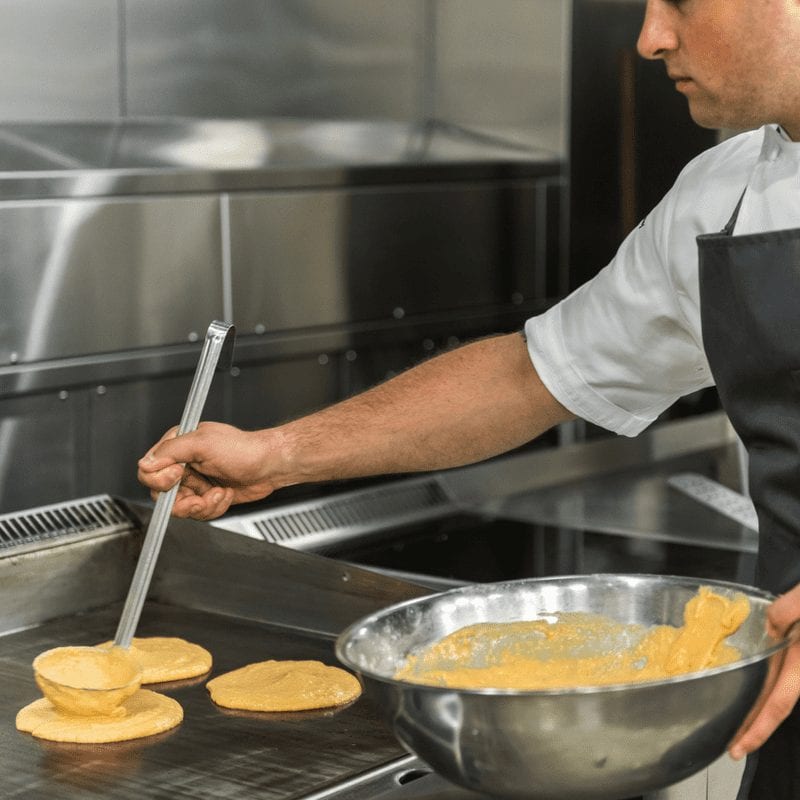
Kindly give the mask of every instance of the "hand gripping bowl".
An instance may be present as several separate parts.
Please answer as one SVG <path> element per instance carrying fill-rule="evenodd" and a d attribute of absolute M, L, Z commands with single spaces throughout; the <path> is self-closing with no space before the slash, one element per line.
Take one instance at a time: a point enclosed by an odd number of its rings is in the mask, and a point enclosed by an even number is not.
<path fill-rule="evenodd" d="M 657 790 L 686 778 L 719 757 L 749 712 L 778 663 L 787 642 L 774 640 L 765 633 L 766 611 L 773 597 L 756 589 L 735 584 L 678 577 L 638 575 L 590 575 L 471 585 L 394 605 L 354 623 L 337 639 L 336 652 L 341 663 L 361 676 L 366 692 L 376 700 L 400 742 L 444 777 L 463 787 L 495 796 L 535 798 L 539 800 L 615 800 Z M 393 676 L 409 655 L 467 624 L 535 619 L 555 612 L 578 611 L 601 614 L 626 623 L 683 625 L 683 607 L 703 584 L 724 595 L 746 594 L 752 607 L 748 619 L 728 641 L 741 651 L 741 659 L 725 666 L 661 681 L 559 690 L 523 691 L 450 689 L 395 680 Z"/>

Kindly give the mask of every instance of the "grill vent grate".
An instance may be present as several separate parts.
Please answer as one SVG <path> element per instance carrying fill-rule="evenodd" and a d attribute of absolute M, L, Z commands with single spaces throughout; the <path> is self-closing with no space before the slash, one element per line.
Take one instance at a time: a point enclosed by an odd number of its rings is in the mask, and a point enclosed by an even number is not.
<path fill-rule="evenodd" d="M 341 541 L 390 527 L 440 516 L 452 510 L 454 504 L 436 479 L 401 482 L 345 495 L 336 496 L 316 501 L 238 518 L 238 523 L 249 535 L 300 549 Z"/>
<path fill-rule="evenodd" d="M 120 504 L 108 495 L 99 495 L 83 499 L 0 515 L 0 553 L 8 549 L 55 540 L 64 537 L 80 537 L 129 530 L 134 527 L 132 521 Z"/>

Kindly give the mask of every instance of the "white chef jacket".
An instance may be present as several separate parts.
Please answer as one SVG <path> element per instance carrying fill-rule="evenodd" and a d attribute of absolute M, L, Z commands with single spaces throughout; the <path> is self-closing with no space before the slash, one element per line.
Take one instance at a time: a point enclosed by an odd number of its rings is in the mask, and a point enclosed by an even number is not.
<path fill-rule="evenodd" d="M 577 416 L 621 435 L 636 436 L 681 396 L 714 384 L 702 342 L 696 236 L 719 231 L 727 224 L 746 185 L 746 190 L 734 235 L 800 227 L 800 143 L 793 142 L 775 125 L 730 138 L 691 161 L 658 205 L 623 242 L 613 260 L 598 275 L 543 314 L 527 320 L 525 327 L 529 354 L 543 382 L 558 401 Z"/>

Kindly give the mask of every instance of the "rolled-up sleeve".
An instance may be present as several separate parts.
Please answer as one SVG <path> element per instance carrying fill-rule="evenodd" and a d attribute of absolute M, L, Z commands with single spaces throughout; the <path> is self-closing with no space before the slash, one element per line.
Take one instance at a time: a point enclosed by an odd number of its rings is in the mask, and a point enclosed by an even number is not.
<path fill-rule="evenodd" d="M 675 207 L 675 188 L 625 240 L 611 263 L 590 281 L 543 314 L 528 320 L 525 327 L 530 356 L 541 378 L 556 399 L 577 416 L 616 433 L 635 437 L 681 396 L 714 383 L 703 348 L 700 328 L 695 233 L 688 224 L 676 236 Z"/>

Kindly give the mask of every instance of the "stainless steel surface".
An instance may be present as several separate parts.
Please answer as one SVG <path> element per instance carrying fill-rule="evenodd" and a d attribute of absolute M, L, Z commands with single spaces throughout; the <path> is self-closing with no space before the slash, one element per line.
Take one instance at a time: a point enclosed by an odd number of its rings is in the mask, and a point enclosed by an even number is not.
<path fill-rule="evenodd" d="M 735 761 L 725 754 L 706 769 L 685 780 L 664 789 L 646 794 L 642 800 L 732 800 L 737 797 L 746 760 Z"/>
<path fill-rule="evenodd" d="M 268 189 L 291 189 L 421 180 L 531 178 L 554 174 L 562 159 L 520 136 L 488 135 L 441 123 L 415 123 L 347 120 L 308 120 L 285 118 L 242 120 L 163 119 L 110 122 L 54 123 L 7 123 L 0 125 L 0 200 L 191 192 L 198 193 Z"/>
<path fill-rule="evenodd" d="M 192 797 L 200 800 L 221 797 L 286 798 L 323 794 L 396 762 L 400 769 L 408 760 L 368 698 L 336 711 L 268 715 L 228 713 L 211 704 L 202 679 L 160 688 L 183 705 L 186 719 L 173 733 L 120 745 L 81 747 L 43 742 L 13 730 L 16 711 L 38 696 L 31 669 L 32 658 L 45 649 L 66 644 L 93 644 L 110 638 L 136 557 L 139 525 L 135 530 L 74 542 L 45 542 L 35 551 L 0 556 L 0 633 L 3 643 L 0 673 L 5 689 L 0 698 L 0 780 L 7 795 L 28 800 L 45 797 L 76 798 Z M 334 664 L 333 637 L 357 617 L 404 597 L 424 595 L 428 589 L 313 555 L 299 553 L 216 530 L 200 522 L 171 521 L 139 628 L 140 635 L 178 635 L 207 647 L 214 657 L 213 676 L 256 660 L 311 658 Z M 131 507 L 130 512 L 143 526 L 148 509 Z"/>
<path fill-rule="evenodd" d="M 462 0 L 458 3 L 437 2 L 431 3 L 435 19 L 435 44 L 432 50 L 435 80 L 432 117 L 489 129 L 501 122 L 529 130 L 542 145 L 558 152 L 566 152 L 568 146 L 570 90 L 568 84 L 570 70 L 572 2 L 561 0 L 539 0 L 525 3 L 505 2 L 488 4 L 479 0 Z"/>
<path fill-rule="evenodd" d="M 570 4 L 555 0 L 502 0 L 489 11 L 480 0 L 464 0 L 456 5 L 440 0 L 409 0 L 401 4 L 383 0 L 365 3 L 360 0 L 303 0 L 289 4 L 259 0 L 231 0 L 225 15 L 215 0 L 175 0 L 167 4 L 151 0 L 90 0 L 77 6 L 70 0 L 2 0 L 4 25 L 0 37 L 7 64 L 0 78 L 0 120 L 99 120 L 162 115 L 234 119 L 285 116 L 407 120 L 436 119 L 494 127 L 500 124 L 527 128 L 546 149 L 563 144 L 567 133 L 567 93 Z"/>
<path fill-rule="evenodd" d="M 361 536 L 373 536 L 389 529 L 433 519 L 453 513 L 457 508 L 435 475 L 431 477 L 406 479 L 352 492 L 342 492 L 329 496 L 275 508 L 224 517 L 212 523 L 218 527 L 300 550 L 323 550 L 327 546 L 343 541 L 350 541 Z"/>
<path fill-rule="evenodd" d="M 588 481 L 574 482 L 509 497 L 502 502 L 500 512 L 503 516 L 538 524 L 578 530 L 590 530 L 636 537 L 643 540 L 665 541 L 751 553 L 757 552 L 758 536 L 756 531 L 704 505 L 670 487 L 669 480 L 675 470 L 663 467 L 654 469 L 612 473 Z"/>
<path fill-rule="evenodd" d="M 519 327 L 527 316 L 543 311 L 550 303 L 545 300 L 531 300 L 518 304 L 461 310 L 409 319 L 370 320 L 365 322 L 249 334 L 238 333 L 237 362 L 243 376 L 248 372 L 254 384 L 265 386 L 281 382 L 288 372 L 297 381 L 304 373 L 308 379 L 304 391 L 317 391 L 314 378 L 308 372 L 316 365 L 318 373 L 330 372 L 325 391 L 334 399 L 340 396 L 339 384 L 349 387 L 366 381 L 386 378 L 389 373 L 405 368 L 433 350 L 468 340 L 488 331 L 509 330 Z M 85 384 L 102 385 L 110 392 L 112 386 L 123 384 L 129 393 L 142 392 L 140 402 L 148 403 L 147 392 L 155 393 L 165 401 L 175 401 L 174 390 L 161 390 L 153 384 L 179 374 L 188 386 L 199 351 L 197 325 L 188 330 L 185 343 L 157 345 L 121 351 L 93 352 L 70 357 L 21 362 L 12 350 L 12 363 L 0 366 L 0 394 L 3 398 L 33 392 L 37 397 L 67 387 L 78 393 Z M 279 404 L 287 409 L 274 416 L 280 418 L 296 414 L 304 398 L 276 397 Z M 179 393 L 174 419 L 179 416 L 185 391 Z M 239 411 L 258 415 L 258 409 L 245 406 Z M 311 407 L 323 404 L 314 396 Z"/>
<path fill-rule="evenodd" d="M 3 23 L 0 27 L 0 46 L 7 66 L 0 75 L 0 120 L 114 119 L 120 114 L 119 91 L 119 5 L 105 0 L 87 0 L 78 6 L 71 0 L 43 0 L 34 4 L 23 0 L 2 0 L 1 7 Z"/>
<path fill-rule="evenodd" d="M 442 473 L 442 479 L 451 495 L 466 506 L 497 512 L 508 499 L 540 490 L 584 481 L 590 482 L 608 475 L 625 473 L 634 477 L 643 466 L 648 468 L 677 463 L 684 459 L 694 459 L 714 469 L 717 475 L 729 475 L 735 466 L 735 433 L 724 412 L 712 412 L 694 417 L 654 425 L 635 438 L 608 435 L 599 439 L 591 439 L 538 451 L 534 450 Z"/>
<path fill-rule="evenodd" d="M 230 197 L 231 267 L 232 294 L 239 329 L 244 332 L 275 331 L 376 320 L 407 319 L 487 308 L 558 296 L 558 272 L 553 267 L 558 250 L 559 224 L 557 192 L 539 197 L 546 180 L 459 182 L 387 186 L 377 193 L 374 188 L 305 192 L 245 193 Z"/>
<path fill-rule="evenodd" d="M 754 532 L 758 532 L 758 518 L 754 504 L 748 496 L 721 484 L 705 476 L 689 472 L 684 472 L 669 477 L 667 482 L 670 487 L 682 492 L 698 502 L 711 508 Z"/>
<path fill-rule="evenodd" d="M 418 72 L 417 60 L 420 45 L 422 0 L 398 4 L 388 0 L 377 0 L 366 5 L 355 0 L 344 0 L 333 4 L 322 0 L 309 0 L 288 4 L 233 0 L 225 14 L 214 0 L 175 0 L 167 5 L 151 0 L 126 3 L 126 32 L 127 102 L 130 113 L 147 115 L 178 114 L 193 116 L 235 117 L 282 113 L 308 116 L 338 114 L 398 118 L 415 116 Z"/>
<path fill-rule="evenodd" d="M 120 609 L 115 605 L 5 636 L 0 671 L 6 689 L 0 698 L 0 774 L 6 796 L 26 799 L 53 797 L 74 800 L 96 797 L 112 799 L 191 797 L 200 800 L 215 798 L 292 798 L 343 780 L 406 755 L 381 722 L 372 702 L 364 698 L 344 710 L 272 715 L 238 714 L 217 708 L 208 697 L 204 679 L 163 690 L 184 707 L 184 722 L 171 733 L 126 744 L 90 747 L 48 744 L 14 730 L 14 717 L 19 708 L 39 697 L 30 665 L 37 653 L 63 643 L 95 644 L 109 638 Z M 255 661 L 269 659 L 314 659 L 336 664 L 329 639 L 275 625 L 245 621 L 223 615 L 149 602 L 142 619 L 141 636 L 180 636 L 207 648 L 215 658 L 211 677 Z"/>
<path fill-rule="evenodd" d="M 15 555 L 25 550 L 39 547 L 42 542 L 63 541 L 65 537 L 70 541 L 131 530 L 134 525 L 125 507 L 107 495 L 99 495 L 78 500 L 40 507 L 30 511 L 0 515 L 0 550 L 13 548 Z"/>
<path fill-rule="evenodd" d="M 542 800 L 617 799 L 659 789 L 695 773 L 719 757 L 752 706 L 764 684 L 771 659 L 780 657 L 786 642 L 776 642 L 765 634 L 766 609 L 771 596 L 746 586 L 702 581 L 725 593 L 744 591 L 751 601 L 751 614 L 730 641 L 741 650 L 742 659 L 727 666 L 663 681 L 572 690 L 530 691 L 455 690 L 397 681 L 393 676 L 409 654 L 472 622 L 532 619 L 560 611 L 588 611 L 639 624 L 682 624 L 683 607 L 701 583 L 687 577 L 596 575 L 476 585 L 389 607 L 355 623 L 338 637 L 336 654 L 345 666 L 357 672 L 401 741 L 440 774 L 462 786 L 495 795 L 536 798 Z"/>
<path fill-rule="evenodd" d="M 6 366 L 189 342 L 201 338 L 209 319 L 220 318 L 223 310 L 222 280 L 220 275 L 221 243 L 219 200 L 208 196 L 0 203 L 0 247 L 6 266 L 0 273 L 0 295 L 3 299 L 3 320 L 0 324 L 0 364 Z M 25 393 L 33 388 L 32 378 L 20 376 L 15 391 Z"/>
<path fill-rule="evenodd" d="M 728 486 L 738 479 L 737 438 L 723 412 L 715 412 L 655 426 L 634 440 L 616 437 L 521 454 L 497 461 L 443 473 L 440 479 L 456 503 L 504 518 L 575 531 L 585 530 L 627 536 L 643 541 L 665 541 L 753 554 L 758 546 L 756 532 L 670 488 L 668 481 L 677 472 L 688 470 L 705 474 Z"/>
<path fill-rule="evenodd" d="M 146 532 L 142 548 L 114 638 L 115 644 L 124 648 L 128 648 L 135 633 L 175 500 L 180 486 L 179 482 L 167 491 L 159 493 Z M 232 324 L 217 321 L 213 321 L 208 329 L 177 433 L 178 437 L 197 429 L 216 368 L 230 369 L 233 353 L 235 330 Z"/>
<path fill-rule="evenodd" d="M 153 121 L 143 123 L 0 126 L 0 143 L 14 159 L 25 146 L 39 158 L 91 165 L 88 169 L 2 173 L 0 179 L 75 181 L 81 194 L 137 190 L 136 180 L 159 182 L 160 195 L 0 202 L 0 247 L 8 267 L 0 273 L 0 295 L 7 303 L 0 327 L 0 510 L 6 511 L 98 492 L 144 498 L 130 465 L 178 416 L 196 354 L 195 346 L 210 318 L 236 319 L 240 338 L 236 374 L 226 377 L 212 416 L 245 427 L 264 427 L 339 400 L 462 340 L 520 327 L 526 317 L 547 307 L 561 285 L 562 164 L 527 148 L 443 126 L 427 129 L 401 123 L 269 121 L 250 122 Z M 114 432 L 114 422 L 134 414 L 144 422 L 136 432 L 126 425 L 120 442 L 95 432 Z M 198 185 L 218 186 L 221 175 L 225 186 L 257 189 L 229 194 L 185 194 Z M 261 168 L 232 168 L 238 157 L 266 158 Z M 289 176 L 303 191 L 276 191 L 269 186 Z M 270 161 L 261 148 L 270 145 L 278 161 Z"/>

